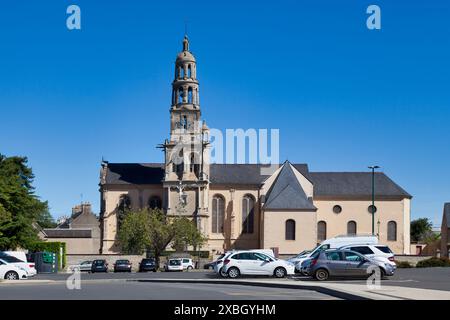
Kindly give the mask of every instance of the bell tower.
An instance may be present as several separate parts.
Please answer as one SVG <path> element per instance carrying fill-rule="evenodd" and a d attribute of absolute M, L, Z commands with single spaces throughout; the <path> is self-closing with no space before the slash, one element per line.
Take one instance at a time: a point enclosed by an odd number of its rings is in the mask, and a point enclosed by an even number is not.
<path fill-rule="evenodd" d="M 201 115 L 199 95 L 199 83 L 197 79 L 197 71 L 196 60 L 190 49 L 189 38 L 185 35 L 181 52 L 176 56 L 174 78 L 172 85 L 172 95 L 170 111 L 170 137 L 161 145 L 165 153 L 165 174 L 163 182 L 166 196 L 165 206 L 168 215 L 184 215 L 196 218 L 197 224 L 201 228 L 200 218 L 208 212 L 209 156 L 209 130 L 205 122 L 201 120 Z"/>

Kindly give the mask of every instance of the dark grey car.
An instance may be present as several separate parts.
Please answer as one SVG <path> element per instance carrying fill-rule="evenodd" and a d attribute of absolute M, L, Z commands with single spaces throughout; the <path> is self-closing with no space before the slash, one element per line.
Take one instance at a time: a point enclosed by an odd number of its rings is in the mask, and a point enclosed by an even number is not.
<path fill-rule="evenodd" d="M 379 262 L 371 260 L 356 252 L 349 250 L 329 250 L 321 252 L 311 259 L 305 268 L 306 273 L 320 281 L 326 280 L 330 277 L 367 277 L 378 269 L 380 271 L 382 276 L 389 276 L 394 274 L 395 268 L 388 264 L 383 265 Z"/>

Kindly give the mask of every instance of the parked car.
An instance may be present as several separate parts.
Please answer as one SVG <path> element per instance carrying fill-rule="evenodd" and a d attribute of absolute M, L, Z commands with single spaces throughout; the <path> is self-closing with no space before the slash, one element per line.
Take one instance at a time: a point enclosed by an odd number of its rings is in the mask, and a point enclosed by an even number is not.
<path fill-rule="evenodd" d="M 371 259 L 371 260 L 375 260 L 384 263 L 390 264 L 396 267 L 396 264 L 394 258 L 394 254 L 388 246 L 384 245 L 349 245 L 351 246 L 346 246 L 339 248 L 342 250 L 349 250 L 357 252 Z"/>
<path fill-rule="evenodd" d="M 336 249 L 345 246 L 361 244 L 367 244 L 378 245 L 378 237 L 374 236 L 354 235 L 352 236 L 338 236 L 325 240 L 308 253 L 304 254 L 300 256 L 298 255 L 295 262 L 297 271 L 300 271 L 301 267 L 301 263 L 305 260 L 310 258 L 314 254 L 320 251 L 331 249 Z"/>
<path fill-rule="evenodd" d="M 25 270 L 7 262 L 4 260 L 0 258 L 0 279 L 10 280 L 14 280 L 27 279 L 27 274 Z"/>
<path fill-rule="evenodd" d="M 241 252 L 240 250 L 233 250 L 225 253 L 220 256 L 217 260 L 214 266 L 214 270 L 216 274 L 220 275 L 222 277 L 228 277 L 228 274 L 224 271 L 223 264 L 225 259 L 231 254 Z M 273 250 L 269 249 L 253 249 L 249 250 L 245 250 L 245 251 L 256 252 L 264 254 L 270 257 L 275 259 L 275 256 Z"/>
<path fill-rule="evenodd" d="M 75 265 L 71 265 L 67 268 L 69 272 L 73 272 L 76 269 L 81 272 L 91 272 L 92 266 L 92 261 L 88 260 L 90 261 L 83 261 L 80 263 Z"/>
<path fill-rule="evenodd" d="M 310 263 L 306 263 L 306 273 L 311 276 L 320 281 L 324 281 L 332 277 L 367 277 L 374 271 L 370 268 L 379 268 L 382 276 L 390 276 L 394 274 L 396 268 L 389 264 L 385 264 L 365 257 L 359 253 L 349 250 L 332 249 L 332 250 L 321 251 L 312 258 Z"/>
<path fill-rule="evenodd" d="M 174 259 L 169 259 L 166 264 L 165 267 L 165 271 L 182 271 L 184 270 L 183 266 L 182 259 L 178 258 Z"/>
<path fill-rule="evenodd" d="M 19 268 L 24 270 L 27 273 L 27 277 L 31 277 L 36 275 L 37 273 L 34 262 L 28 262 L 26 256 L 27 255 L 23 252 L 15 251 L 2 251 L 4 252 L 0 252 L 0 258 L 4 260 L 6 262 L 14 265 Z"/>
<path fill-rule="evenodd" d="M 293 263 L 293 264 L 297 264 L 300 260 L 304 260 L 303 258 L 305 257 L 313 251 L 311 250 L 304 250 L 295 256 L 288 259 L 287 261 Z"/>
<path fill-rule="evenodd" d="M 143 258 L 139 264 L 139 272 L 144 272 L 151 271 L 155 272 L 157 271 L 156 260 L 153 258 Z"/>
<path fill-rule="evenodd" d="M 193 270 L 195 266 L 193 260 L 189 258 L 182 258 L 182 263 L 184 271 L 185 270 L 189 270 L 187 271 Z"/>
<path fill-rule="evenodd" d="M 295 266 L 291 263 L 284 260 L 274 258 L 262 253 L 254 251 L 241 251 L 236 253 L 233 253 L 226 257 L 223 264 L 223 272 L 226 272 L 230 278 L 236 278 L 242 275 L 265 275 L 274 276 L 278 278 L 283 278 L 289 275 L 293 275 Z"/>
<path fill-rule="evenodd" d="M 132 270 L 132 265 L 130 261 L 125 259 L 119 259 L 118 261 L 117 259 L 113 265 L 113 271 L 116 272 L 131 272 Z"/>
<path fill-rule="evenodd" d="M 103 259 L 97 259 L 92 262 L 91 272 L 94 273 L 99 272 L 103 272 L 107 273 L 108 271 L 108 263 Z"/>
<path fill-rule="evenodd" d="M 208 263 L 204 264 L 203 268 L 207 270 L 208 270 L 212 269 L 213 271 L 216 262 L 218 261 L 216 260 L 214 261 L 212 261 Z"/>

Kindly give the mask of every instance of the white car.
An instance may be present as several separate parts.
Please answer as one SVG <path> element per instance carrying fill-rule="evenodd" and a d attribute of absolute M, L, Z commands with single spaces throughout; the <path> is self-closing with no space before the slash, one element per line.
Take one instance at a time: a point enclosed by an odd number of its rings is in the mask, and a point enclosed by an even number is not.
<path fill-rule="evenodd" d="M 351 250 L 357 252 L 371 259 L 372 260 L 391 265 L 392 267 L 396 268 L 396 264 L 394 260 L 394 254 L 388 246 L 384 245 L 348 245 L 350 246 L 345 246 L 338 249 Z"/>
<path fill-rule="evenodd" d="M 278 278 L 283 278 L 289 275 L 293 275 L 295 270 L 294 264 L 284 260 L 274 258 L 262 253 L 254 251 L 241 251 L 239 252 L 230 254 L 224 259 L 223 272 L 227 273 L 228 277 L 232 278 L 236 278 L 242 275 L 263 275 L 274 276 Z"/>
<path fill-rule="evenodd" d="M 69 272 L 74 272 L 72 271 L 77 270 L 81 272 L 85 271 L 86 272 L 91 272 L 92 266 L 92 261 L 84 261 L 80 263 L 75 265 L 71 265 L 67 268 Z"/>
<path fill-rule="evenodd" d="M 26 271 L 12 264 L 7 263 L 7 262 L 0 258 L 0 279 L 13 280 L 27 279 L 27 275 Z"/>
<path fill-rule="evenodd" d="M 220 256 L 219 257 L 216 262 L 214 266 L 214 272 L 222 277 L 226 277 L 229 275 L 224 271 L 223 266 L 224 260 L 231 254 L 240 252 L 243 250 L 233 250 L 225 253 Z M 266 255 L 270 257 L 275 259 L 275 257 L 274 253 L 272 249 L 249 249 L 251 250 L 246 250 L 244 251 L 254 252 L 258 252 Z"/>
<path fill-rule="evenodd" d="M 13 265 L 23 270 L 27 273 L 27 277 L 31 277 L 36 275 L 37 273 L 36 269 L 35 268 L 35 264 L 31 262 L 27 262 L 27 260 L 24 252 L 22 257 L 18 258 L 17 255 L 12 252 L 0 252 L 0 259 L 1 259 L 5 262 Z"/>
<path fill-rule="evenodd" d="M 169 259 L 166 264 L 165 267 L 165 271 L 182 271 L 184 270 L 183 266 L 182 259 L 178 258 L 176 259 Z"/>
<path fill-rule="evenodd" d="M 189 271 L 194 269 L 194 261 L 193 263 L 192 259 L 188 258 L 183 258 L 181 259 L 182 261 L 183 269 Z"/>

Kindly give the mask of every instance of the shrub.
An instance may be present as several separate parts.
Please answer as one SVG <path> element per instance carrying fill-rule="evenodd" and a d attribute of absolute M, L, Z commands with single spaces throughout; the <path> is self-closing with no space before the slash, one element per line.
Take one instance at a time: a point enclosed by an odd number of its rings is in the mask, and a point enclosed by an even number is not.
<path fill-rule="evenodd" d="M 428 259 L 420 261 L 417 263 L 416 267 L 420 268 L 433 267 L 450 267 L 450 261 L 448 258 L 440 257 L 442 258 L 433 257 Z"/>
<path fill-rule="evenodd" d="M 396 261 L 397 268 L 410 268 L 414 267 L 409 263 L 411 262 L 405 261 Z"/>
<path fill-rule="evenodd" d="M 62 268 L 65 268 L 66 264 L 66 246 L 65 242 L 34 242 L 36 243 L 31 244 L 27 249 L 33 252 L 43 252 L 43 251 L 55 253 L 57 256 L 59 262 L 62 259 Z M 60 248 L 62 248 L 62 257 L 60 255 Z"/>

